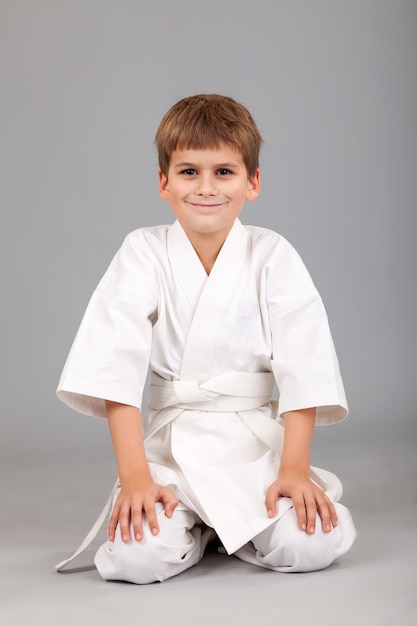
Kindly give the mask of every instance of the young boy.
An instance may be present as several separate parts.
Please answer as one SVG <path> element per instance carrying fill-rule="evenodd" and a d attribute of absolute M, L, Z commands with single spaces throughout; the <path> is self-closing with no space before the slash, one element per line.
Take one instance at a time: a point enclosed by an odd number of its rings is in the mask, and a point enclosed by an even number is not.
<path fill-rule="evenodd" d="M 297 253 L 283 237 L 267 229 L 242 225 L 238 218 L 246 200 L 253 201 L 260 192 L 259 152 L 262 140 L 256 124 L 246 108 L 230 98 L 213 94 L 188 97 L 175 104 L 164 116 L 157 132 L 160 196 L 170 204 L 177 220 L 171 225 L 139 229 L 128 235 L 91 299 L 66 364 L 58 388 L 58 397 L 79 412 L 107 417 L 120 479 L 108 528 L 108 541 L 97 551 L 95 563 L 103 579 L 128 581 L 139 584 L 162 581 L 183 571 L 200 561 L 208 541 L 216 535 L 228 553 L 265 568 L 286 572 L 312 571 L 326 567 L 351 547 L 356 535 L 349 511 L 338 502 L 343 489 L 335 474 L 310 468 L 310 452 L 314 425 L 333 423 L 347 417 L 347 406 L 335 351 L 321 299 Z M 151 371 L 151 397 L 142 428 L 140 403 L 149 366 Z M 279 389 L 279 410 L 272 399 L 274 381 Z"/>

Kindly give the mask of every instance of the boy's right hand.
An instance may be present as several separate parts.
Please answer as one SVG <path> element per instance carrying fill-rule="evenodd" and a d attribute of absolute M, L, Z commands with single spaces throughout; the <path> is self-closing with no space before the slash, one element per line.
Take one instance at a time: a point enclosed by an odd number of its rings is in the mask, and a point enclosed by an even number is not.
<path fill-rule="evenodd" d="M 130 528 L 132 523 L 135 541 L 141 541 L 143 537 L 143 527 L 144 515 L 153 535 L 157 535 L 159 531 L 155 503 L 159 501 L 163 504 L 166 516 L 170 518 L 178 504 L 178 500 L 169 488 L 154 483 L 151 478 L 140 478 L 123 482 L 110 518 L 108 528 L 108 537 L 110 541 L 114 541 L 116 528 L 119 523 L 122 542 L 128 542 L 131 538 Z"/>

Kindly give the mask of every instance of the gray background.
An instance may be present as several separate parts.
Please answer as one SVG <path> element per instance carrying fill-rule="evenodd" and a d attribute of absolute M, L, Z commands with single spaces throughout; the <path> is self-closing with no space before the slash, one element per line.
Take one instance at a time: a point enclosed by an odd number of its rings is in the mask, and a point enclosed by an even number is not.
<path fill-rule="evenodd" d="M 410 0 L 287 0 L 152 0 L 0 0 L 1 142 L 1 187 L 2 373 L 0 454 L 3 501 L 1 533 L 6 591 L 3 609 L 6 624 L 43 623 L 54 623 L 62 610 L 64 624 L 100 617 L 102 625 L 118 614 L 129 625 L 137 592 L 156 623 L 183 621 L 180 612 L 167 610 L 194 586 L 195 606 L 188 623 L 217 624 L 234 614 L 241 623 L 254 623 L 235 580 L 249 589 L 262 583 L 259 599 L 264 624 L 276 623 L 275 603 L 297 623 L 326 605 L 323 625 L 363 616 L 365 624 L 416 624 L 417 614 L 407 573 L 416 544 L 416 423 L 415 406 L 416 302 L 417 2 Z M 213 556 L 183 577 L 147 589 L 101 583 L 93 569 L 66 576 L 53 574 L 52 565 L 72 550 L 95 517 L 116 473 L 105 422 L 78 415 L 57 401 L 54 388 L 90 294 L 125 236 L 133 228 L 172 221 L 168 205 L 159 199 L 154 134 L 163 113 L 178 99 L 198 92 L 216 92 L 232 96 L 250 108 L 265 140 L 261 156 L 262 191 L 258 200 L 245 208 L 241 221 L 273 228 L 288 238 L 302 255 L 326 303 L 352 413 L 344 424 L 316 431 L 313 462 L 338 472 L 345 485 L 345 501 L 352 510 L 359 529 L 358 542 L 340 566 L 309 577 L 282 577 L 227 560 L 221 569 Z M 350 603 L 340 612 L 340 588 L 349 588 Z M 225 611 L 207 601 L 205 594 L 221 596 Z M 308 603 L 296 602 L 297 594 L 304 594 Z"/>

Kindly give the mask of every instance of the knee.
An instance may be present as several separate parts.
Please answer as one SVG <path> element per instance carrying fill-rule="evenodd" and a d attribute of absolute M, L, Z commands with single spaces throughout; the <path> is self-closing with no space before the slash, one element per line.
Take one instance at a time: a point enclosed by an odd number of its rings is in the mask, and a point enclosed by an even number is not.
<path fill-rule="evenodd" d="M 310 535 L 299 529 L 294 509 L 290 509 L 276 524 L 269 529 L 269 533 L 263 537 L 261 544 L 257 544 L 258 554 L 264 565 L 278 571 L 291 572 L 304 572 L 320 570 L 329 566 L 334 560 L 348 551 L 357 535 L 348 510 L 341 505 L 336 505 L 338 513 L 339 523 L 329 534 L 322 531 L 321 520 L 317 517 L 315 534 Z"/>
<path fill-rule="evenodd" d="M 178 533 L 178 529 L 165 518 L 160 527 L 160 533 L 156 536 L 152 535 L 145 522 L 143 539 L 139 542 L 131 540 L 127 543 L 122 542 L 120 536 L 116 535 L 115 542 L 107 542 L 100 547 L 95 556 L 95 565 L 102 578 L 106 580 L 122 580 L 138 584 L 146 584 L 163 581 L 194 565 L 200 558 L 199 541 L 200 529 L 196 528 L 189 530 L 182 528 L 182 532 Z M 169 533 L 171 525 L 173 532 Z"/>
<path fill-rule="evenodd" d="M 94 561 L 97 569 L 102 578 L 106 580 L 122 580 L 139 584 L 146 584 L 158 581 L 162 581 L 169 577 L 172 563 L 181 558 L 171 552 L 170 546 L 165 546 L 160 536 L 153 536 L 138 542 L 132 540 L 127 543 L 121 541 L 107 542 L 98 549 Z"/>

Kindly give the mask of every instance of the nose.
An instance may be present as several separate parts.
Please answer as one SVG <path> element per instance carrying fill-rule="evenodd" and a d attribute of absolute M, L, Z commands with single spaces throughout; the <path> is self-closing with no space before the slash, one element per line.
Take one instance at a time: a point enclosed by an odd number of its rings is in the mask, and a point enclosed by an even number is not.
<path fill-rule="evenodd" d="M 196 194 L 200 196 L 212 196 L 217 194 L 217 191 L 213 177 L 208 174 L 206 175 L 201 175 L 198 179 L 196 190 Z"/>

